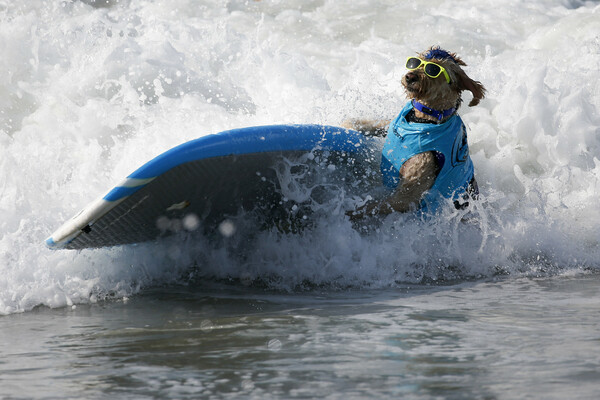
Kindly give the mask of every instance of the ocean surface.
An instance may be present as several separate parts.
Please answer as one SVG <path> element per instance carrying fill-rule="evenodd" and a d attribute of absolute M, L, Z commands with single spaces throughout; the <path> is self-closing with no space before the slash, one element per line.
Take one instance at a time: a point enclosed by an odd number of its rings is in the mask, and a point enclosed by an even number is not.
<path fill-rule="evenodd" d="M 0 399 L 190 398 L 597 399 L 600 387 L 600 1 L 571 0 L 433 0 L 426 2 L 395 0 L 95 0 L 0 2 Z M 153 157 L 188 140 L 234 128 L 272 124 L 309 123 L 338 125 L 348 118 L 393 118 L 406 101 L 400 81 L 406 58 L 434 44 L 456 53 L 467 63 L 466 74 L 486 85 L 487 96 L 478 107 L 468 108 L 469 92 L 460 113 L 469 130 L 470 149 L 483 198 L 467 212 L 449 210 L 432 221 L 396 214 L 361 229 L 346 218 L 336 199 L 320 205 L 323 216 L 309 229 L 296 234 L 257 229 L 240 218 L 220 240 L 176 237 L 151 243 L 97 250 L 51 251 L 43 241 L 65 221 Z M 294 186 L 297 198 L 311 198 L 310 189 Z"/>

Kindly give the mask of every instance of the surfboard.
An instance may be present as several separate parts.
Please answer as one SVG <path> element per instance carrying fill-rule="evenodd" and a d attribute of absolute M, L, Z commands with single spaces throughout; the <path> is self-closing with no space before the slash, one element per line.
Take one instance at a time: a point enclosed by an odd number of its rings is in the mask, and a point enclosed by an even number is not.
<path fill-rule="evenodd" d="M 140 167 L 105 195 L 90 204 L 61 226 L 45 242 L 50 249 L 80 249 L 122 245 L 150 241 L 181 231 L 215 227 L 231 216 L 250 211 L 257 212 L 265 219 L 272 218 L 285 202 L 288 210 L 293 208 L 282 184 L 282 172 L 294 173 L 294 168 L 305 169 L 305 174 L 318 176 L 320 171 L 333 176 L 316 179 L 335 181 L 349 193 L 363 190 L 366 175 L 378 169 L 378 142 L 376 138 L 365 136 L 359 132 L 338 127 L 318 125 L 272 125 L 237 129 L 209 135 L 184 143 L 161 154 Z M 294 199 L 299 204 L 303 199 Z"/>

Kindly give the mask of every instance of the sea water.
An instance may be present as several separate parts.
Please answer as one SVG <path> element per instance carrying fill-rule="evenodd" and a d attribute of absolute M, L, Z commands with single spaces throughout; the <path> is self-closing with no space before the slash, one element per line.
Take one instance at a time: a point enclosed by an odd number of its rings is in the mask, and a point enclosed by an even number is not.
<path fill-rule="evenodd" d="M 595 398 L 600 378 L 600 204 L 600 2 L 579 0 L 491 1 L 242 0 L 188 1 L 91 0 L 0 2 L 0 275 L 1 395 L 10 398 L 192 397 L 469 398 Z M 325 212 L 308 231 L 291 234 L 272 229 L 257 231 L 242 219 L 228 221 L 217 243 L 195 236 L 133 246 L 76 252 L 47 250 L 43 242 L 57 227 L 148 160 L 184 141 L 229 129 L 266 124 L 310 123 L 338 125 L 348 118 L 393 118 L 406 101 L 400 81 L 406 57 L 436 44 L 456 53 L 467 63 L 466 74 L 486 85 L 487 99 L 470 109 L 468 91 L 460 114 L 468 127 L 470 147 L 482 196 L 468 213 L 449 210 L 433 221 L 397 214 L 362 228 L 350 222 L 335 200 L 323 205 Z M 311 193 L 291 184 L 289 199 L 310 197 Z"/>

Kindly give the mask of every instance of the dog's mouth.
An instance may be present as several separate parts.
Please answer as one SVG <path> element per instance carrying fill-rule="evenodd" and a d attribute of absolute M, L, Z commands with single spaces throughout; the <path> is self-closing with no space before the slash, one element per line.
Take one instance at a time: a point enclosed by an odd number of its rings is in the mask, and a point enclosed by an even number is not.
<path fill-rule="evenodd" d="M 419 91 L 419 87 L 418 82 L 413 82 L 405 84 L 405 87 L 407 91 L 412 93 L 416 93 Z"/>

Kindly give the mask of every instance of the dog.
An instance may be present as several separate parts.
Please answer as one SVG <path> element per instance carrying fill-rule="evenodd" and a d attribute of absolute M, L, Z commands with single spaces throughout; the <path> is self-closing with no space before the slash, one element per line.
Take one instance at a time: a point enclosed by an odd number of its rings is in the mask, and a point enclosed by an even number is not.
<path fill-rule="evenodd" d="M 474 95 L 468 106 L 476 106 L 485 96 L 486 90 L 482 84 L 468 77 L 461 67 L 467 65 L 455 54 L 442 49 L 438 46 L 433 46 L 427 50 L 407 59 L 405 66 L 408 70 L 401 81 L 409 101 L 394 120 L 381 120 L 375 121 L 356 119 L 343 122 L 343 127 L 360 131 L 367 135 L 383 136 L 387 134 L 382 154 L 381 170 L 384 184 L 393 190 L 391 196 L 379 201 L 371 201 L 360 207 L 347 213 L 353 220 L 369 215 L 414 211 L 418 210 L 435 213 L 446 198 L 450 199 L 456 208 L 466 208 L 470 199 L 476 199 L 479 193 L 474 174 L 473 164 L 469 154 L 466 127 L 457 113 L 462 101 L 461 95 L 466 89 Z"/>

